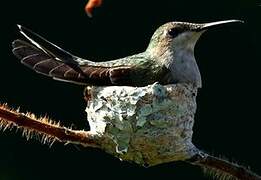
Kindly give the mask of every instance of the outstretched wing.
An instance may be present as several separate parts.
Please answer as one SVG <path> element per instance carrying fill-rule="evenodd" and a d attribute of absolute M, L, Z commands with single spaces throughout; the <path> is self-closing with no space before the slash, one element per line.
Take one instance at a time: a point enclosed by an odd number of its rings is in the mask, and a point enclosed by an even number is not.
<path fill-rule="evenodd" d="M 18 39 L 12 42 L 13 53 L 17 58 L 21 60 L 21 63 L 39 73 L 52 77 L 57 80 L 66 81 L 86 85 L 84 84 L 99 85 L 133 85 L 133 83 L 130 74 L 136 70 L 134 68 L 127 65 L 113 66 L 97 64 L 91 61 L 85 60 L 84 61 L 59 47 L 46 40 L 37 34 L 26 28 L 18 25 L 21 33 L 30 41 L 28 42 Z"/>

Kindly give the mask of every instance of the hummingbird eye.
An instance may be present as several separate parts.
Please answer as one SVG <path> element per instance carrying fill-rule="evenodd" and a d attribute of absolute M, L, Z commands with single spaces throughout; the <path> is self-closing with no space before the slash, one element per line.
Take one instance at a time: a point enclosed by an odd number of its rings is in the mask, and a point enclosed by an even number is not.
<path fill-rule="evenodd" d="M 169 30 L 168 33 L 172 38 L 174 38 L 180 34 L 180 31 L 178 29 L 174 28 L 173 28 Z"/>

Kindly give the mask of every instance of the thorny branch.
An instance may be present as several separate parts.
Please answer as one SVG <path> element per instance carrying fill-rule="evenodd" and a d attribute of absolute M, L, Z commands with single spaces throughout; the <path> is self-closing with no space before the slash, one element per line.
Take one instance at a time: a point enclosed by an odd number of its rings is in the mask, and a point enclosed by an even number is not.
<path fill-rule="evenodd" d="M 88 131 L 73 130 L 69 128 L 63 127 L 58 123 L 51 120 L 46 117 L 38 118 L 32 113 L 27 113 L 25 114 L 18 111 L 20 110 L 14 110 L 10 109 L 7 105 L 0 104 L 0 127 L 4 130 L 8 129 L 12 130 L 14 128 L 20 129 L 23 131 L 23 135 L 26 136 L 27 140 L 31 138 L 35 135 L 41 136 L 42 143 L 52 145 L 56 141 L 62 142 L 67 144 L 68 143 L 80 144 L 87 147 L 100 147 L 100 141 L 98 136 L 93 134 Z M 202 167 L 206 173 L 218 179 L 229 179 L 250 180 L 261 180 L 260 176 L 243 167 L 225 160 L 207 154 L 200 151 L 200 152 L 185 162 Z"/>
<path fill-rule="evenodd" d="M 36 118 L 35 114 L 29 113 L 24 114 L 18 111 L 20 110 L 14 110 L 10 109 L 7 105 L 0 105 L 0 126 L 3 130 L 15 128 L 23 130 L 23 134 L 27 139 L 27 140 L 31 138 L 35 135 L 40 135 L 42 143 L 47 144 L 45 143 L 52 145 L 56 141 L 62 142 L 67 144 L 68 143 L 80 144 L 84 146 L 93 147 L 99 147 L 97 136 L 87 131 L 82 130 L 74 130 L 61 126 L 59 122 L 57 123 L 51 120 L 46 117 Z"/>
<path fill-rule="evenodd" d="M 253 172 L 252 172 L 244 167 L 234 163 L 232 163 L 226 160 L 212 156 L 203 152 L 200 152 L 187 161 L 188 162 L 194 165 L 197 165 L 203 168 L 206 174 L 208 174 L 216 178 L 217 179 L 231 179 L 250 180 L 261 180 L 261 177 Z"/>

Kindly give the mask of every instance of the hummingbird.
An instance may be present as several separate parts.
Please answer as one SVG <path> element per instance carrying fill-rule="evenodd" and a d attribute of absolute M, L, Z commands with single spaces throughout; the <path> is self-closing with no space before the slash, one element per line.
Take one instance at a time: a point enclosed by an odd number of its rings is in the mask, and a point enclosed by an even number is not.
<path fill-rule="evenodd" d="M 12 42 L 12 51 L 15 56 L 20 59 L 22 64 L 41 74 L 49 76 L 56 80 L 64 81 L 84 85 L 89 85 L 108 86 L 112 85 L 119 86 L 137 86 L 135 87 L 145 86 L 157 82 L 163 85 L 179 83 L 189 83 L 198 88 L 202 87 L 202 82 L 200 72 L 194 56 L 194 48 L 197 41 L 206 30 L 229 23 L 244 23 L 240 20 L 226 20 L 206 23 L 172 22 L 166 23 L 159 27 L 152 36 L 148 46 L 144 52 L 118 59 L 108 61 L 96 62 L 76 56 L 54 44 L 24 26 L 18 25 L 19 30 L 26 40 L 17 39 Z"/>

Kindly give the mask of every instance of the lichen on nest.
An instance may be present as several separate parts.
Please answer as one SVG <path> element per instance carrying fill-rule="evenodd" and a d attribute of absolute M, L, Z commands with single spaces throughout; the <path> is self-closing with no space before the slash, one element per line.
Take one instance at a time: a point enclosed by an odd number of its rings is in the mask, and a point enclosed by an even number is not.
<path fill-rule="evenodd" d="M 196 109 L 196 97 L 197 89 L 191 85 L 187 84 L 165 85 L 165 86 L 155 83 L 151 85 L 143 87 L 118 86 L 102 87 L 92 87 L 91 92 L 91 97 L 88 102 L 86 110 L 87 114 L 87 118 L 90 124 L 91 131 L 98 134 L 104 138 L 103 149 L 112 154 L 124 160 L 133 161 L 142 165 L 153 165 L 176 160 L 182 160 L 191 157 L 197 151 L 191 141 L 192 137 L 192 130 L 194 122 L 194 116 Z"/>

